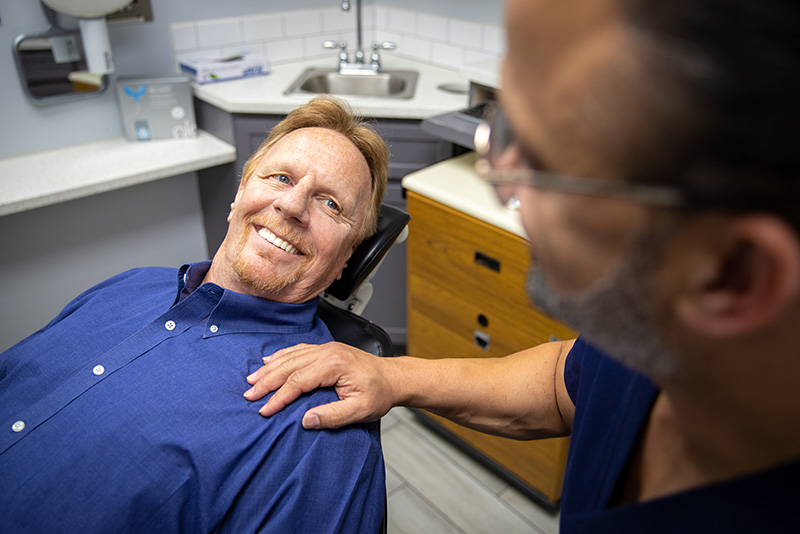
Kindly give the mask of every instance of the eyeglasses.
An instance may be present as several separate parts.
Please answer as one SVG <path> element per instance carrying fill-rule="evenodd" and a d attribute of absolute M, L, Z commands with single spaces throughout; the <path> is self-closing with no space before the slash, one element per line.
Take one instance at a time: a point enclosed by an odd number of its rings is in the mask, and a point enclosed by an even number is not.
<path fill-rule="evenodd" d="M 526 157 L 516 139 L 510 124 L 502 108 L 498 105 L 494 108 L 492 118 L 487 122 L 482 122 L 476 130 L 474 138 L 476 149 L 480 157 L 475 166 L 479 177 L 493 186 L 501 202 L 512 208 L 516 200 L 513 196 L 515 186 L 522 185 L 538 188 L 569 193 L 625 199 L 662 207 L 678 207 L 685 204 L 684 194 L 679 189 L 669 186 L 645 184 L 632 182 L 559 175 L 536 169 L 530 158 Z"/>

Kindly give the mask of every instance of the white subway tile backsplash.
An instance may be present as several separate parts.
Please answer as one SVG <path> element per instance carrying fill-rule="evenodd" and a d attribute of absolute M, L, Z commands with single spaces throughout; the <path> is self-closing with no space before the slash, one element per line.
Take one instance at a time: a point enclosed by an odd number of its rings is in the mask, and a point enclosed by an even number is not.
<path fill-rule="evenodd" d="M 247 17 L 243 17 L 242 22 L 243 37 L 246 42 L 251 42 L 281 39 L 285 37 L 284 28 L 284 17 L 280 14 L 265 14 L 263 15 L 256 15 Z"/>
<path fill-rule="evenodd" d="M 301 10 L 252 14 L 236 18 L 176 23 L 169 25 L 174 52 L 183 55 L 197 53 L 207 56 L 248 52 L 264 54 L 274 65 L 308 58 L 329 58 L 334 66 L 337 52 L 320 47 L 323 40 L 346 40 L 351 53 L 356 49 L 355 26 L 355 13 L 342 12 L 338 6 L 319 10 Z M 367 4 L 363 9 L 363 43 L 366 54 L 373 41 L 391 41 L 397 43 L 397 51 L 382 52 L 458 70 L 463 63 L 498 58 L 505 50 L 505 37 L 502 27 L 381 5 Z"/>
<path fill-rule="evenodd" d="M 235 44 L 242 42 L 242 38 L 241 23 L 240 19 L 219 19 L 221 20 L 197 22 L 198 47 L 211 47 Z"/>
<path fill-rule="evenodd" d="M 178 23 L 170 26 L 173 48 L 176 51 L 193 50 L 197 48 L 197 42 L 196 25 L 193 23 Z"/>
<path fill-rule="evenodd" d="M 448 18 L 423 13 L 419 13 L 417 20 L 417 35 L 422 38 L 440 41 L 445 41 L 447 38 Z"/>
<path fill-rule="evenodd" d="M 388 27 L 396 31 L 411 34 L 416 33 L 416 12 L 402 9 L 393 8 L 389 8 L 388 17 Z"/>
<path fill-rule="evenodd" d="M 236 55 L 256 55 L 264 57 L 268 57 L 266 53 L 266 45 L 263 43 L 251 43 L 249 44 L 240 44 L 223 47 L 222 52 L 222 57 L 228 57 Z"/>
<path fill-rule="evenodd" d="M 404 50 L 402 50 L 402 54 L 407 57 L 427 62 L 430 62 L 432 57 L 432 44 L 430 41 L 411 36 L 405 36 L 404 43 L 405 43 Z"/>
<path fill-rule="evenodd" d="M 481 47 L 485 52 L 499 56 L 505 52 L 505 33 L 502 27 L 487 25 L 484 27 L 483 40 Z"/>
<path fill-rule="evenodd" d="M 453 68 L 454 67 L 460 67 L 463 63 L 464 60 L 463 47 L 440 43 L 433 43 L 432 48 L 432 55 L 431 60 L 432 62 L 441 66 Z"/>
<path fill-rule="evenodd" d="M 305 58 L 305 47 L 304 43 L 305 39 L 301 38 L 296 38 L 272 42 L 267 43 L 267 56 L 271 62 L 275 64 L 293 61 Z"/>
<path fill-rule="evenodd" d="M 288 12 L 285 14 L 286 34 L 287 37 L 298 37 L 322 32 L 322 17 L 319 11 L 297 11 L 295 12 Z"/>
<path fill-rule="evenodd" d="M 376 28 L 388 28 L 389 24 L 388 20 L 389 12 L 389 8 L 385 6 L 380 5 L 376 5 L 373 9 L 372 22 Z"/>
<path fill-rule="evenodd" d="M 320 36 L 304 37 L 305 59 L 317 57 L 331 57 L 330 67 L 334 67 L 336 64 L 336 52 L 333 50 L 323 48 L 322 44 L 325 39 Z M 331 38 L 334 40 L 339 40 L 338 36 L 326 36 L 326 39 Z"/>
<path fill-rule="evenodd" d="M 335 9 L 331 9 L 323 10 L 322 15 L 322 30 L 327 33 L 349 30 L 355 27 L 355 14 L 351 11 L 345 12 L 337 8 Z"/>
<path fill-rule="evenodd" d="M 449 43 L 453 45 L 468 47 L 474 49 L 480 49 L 482 40 L 483 29 L 483 25 L 476 23 L 459 20 L 451 18 L 448 39 Z"/>

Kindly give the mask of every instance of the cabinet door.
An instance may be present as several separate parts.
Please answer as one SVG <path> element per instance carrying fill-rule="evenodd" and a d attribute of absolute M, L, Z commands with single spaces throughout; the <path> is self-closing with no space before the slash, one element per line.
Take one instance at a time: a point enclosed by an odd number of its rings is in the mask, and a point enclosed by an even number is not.
<path fill-rule="evenodd" d="M 408 244 L 408 298 L 409 354 L 430 358 L 453 357 L 488 357 L 503 356 L 556 338 L 568 339 L 576 336 L 575 332 L 536 310 L 529 302 L 523 288 L 529 260 L 526 243 L 520 238 L 409 191 L 408 202 L 412 223 Z M 567 438 L 523 442 L 487 435 L 461 426 L 432 414 L 428 414 L 436 423 L 510 481 L 533 496 L 554 503 L 560 499 L 568 444 Z"/>
<path fill-rule="evenodd" d="M 411 173 L 453 156 L 453 145 L 422 131 L 419 120 L 382 119 L 373 124 L 389 146 L 391 154 L 389 180 L 399 180 Z"/>

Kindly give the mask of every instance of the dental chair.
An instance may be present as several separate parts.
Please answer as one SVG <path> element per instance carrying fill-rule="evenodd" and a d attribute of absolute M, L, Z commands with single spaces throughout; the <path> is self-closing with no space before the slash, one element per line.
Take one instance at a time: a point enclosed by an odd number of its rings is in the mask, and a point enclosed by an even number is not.
<path fill-rule="evenodd" d="M 340 279 L 333 282 L 323 294 L 318 307 L 317 316 L 325 323 L 334 339 L 339 342 L 350 345 L 380 357 L 393 357 L 393 347 L 390 337 L 382 328 L 360 315 L 373 294 L 373 288 L 369 281 L 375 273 L 392 245 L 404 241 L 408 233 L 407 224 L 411 217 L 402 210 L 382 203 L 376 233 L 360 244 L 349 259 Z M 387 496 L 380 533 L 386 534 L 388 526 L 388 494 Z"/>

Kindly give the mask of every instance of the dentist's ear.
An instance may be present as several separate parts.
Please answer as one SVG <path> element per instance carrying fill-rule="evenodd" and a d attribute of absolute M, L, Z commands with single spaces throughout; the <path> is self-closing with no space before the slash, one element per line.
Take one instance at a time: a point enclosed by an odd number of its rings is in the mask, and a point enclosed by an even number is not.
<path fill-rule="evenodd" d="M 705 262 L 690 290 L 682 293 L 678 303 L 678 315 L 687 326 L 711 338 L 732 338 L 763 330 L 786 314 L 800 299 L 800 241 L 790 226 L 779 218 L 768 215 L 749 215 L 738 218 L 716 236 L 716 245 L 709 244 Z"/>

